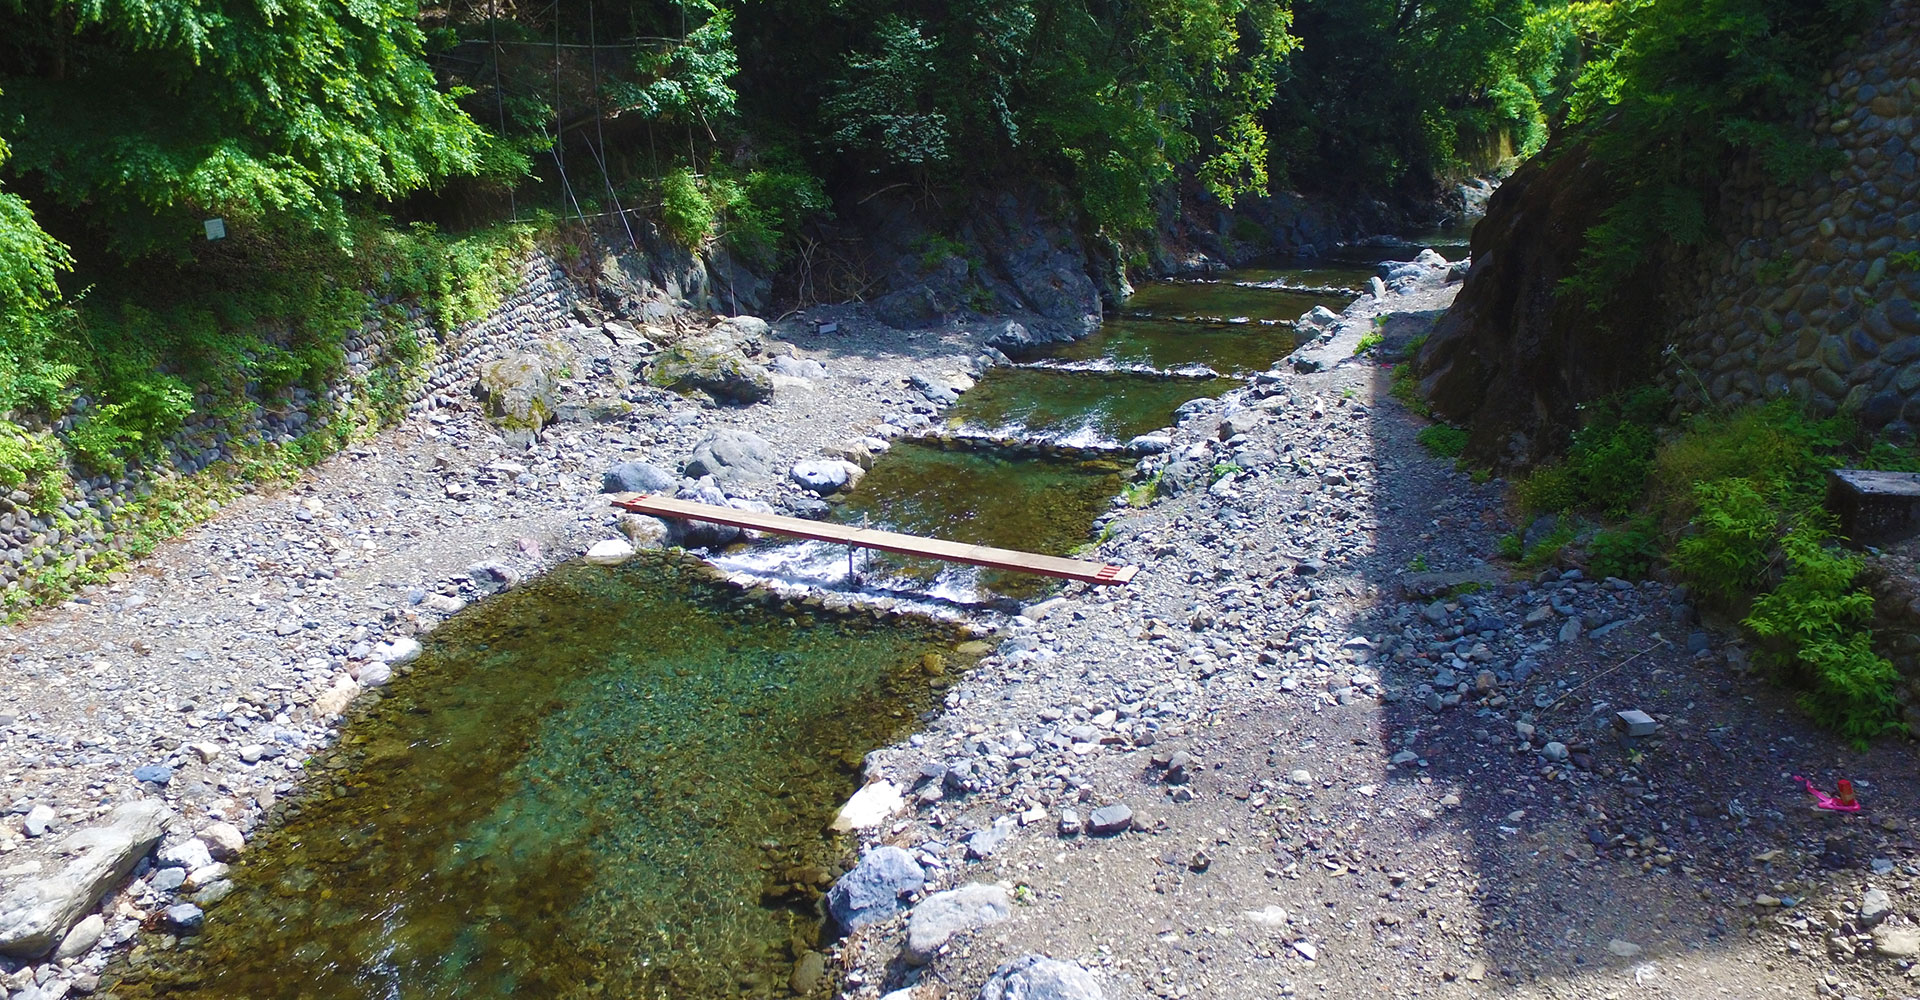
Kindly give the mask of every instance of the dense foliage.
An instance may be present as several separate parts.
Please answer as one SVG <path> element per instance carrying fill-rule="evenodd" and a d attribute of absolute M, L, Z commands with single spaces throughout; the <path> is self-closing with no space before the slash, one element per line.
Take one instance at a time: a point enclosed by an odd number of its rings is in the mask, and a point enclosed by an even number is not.
<path fill-rule="evenodd" d="M 1536 564 L 1557 559 L 1568 544 L 1582 547 L 1588 567 L 1603 575 L 1638 576 L 1664 562 L 1710 604 L 1733 613 L 1752 632 L 1784 681 L 1801 691 L 1801 702 L 1811 716 L 1857 744 L 1900 728 L 1895 694 L 1898 674 L 1873 648 L 1871 597 L 1858 583 L 1862 560 L 1838 548 L 1833 521 L 1823 507 L 1826 471 L 1843 466 L 1920 471 L 1920 452 L 1870 440 L 1847 419 L 1811 420 L 1788 400 L 1695 418 L 1678 428 L 1665 426 L 1665 393 L 1646 388 L 1598 403 L 1564 462 L 1535 470 L 1515 490 L 1528 512 L 1560 516 L 1560 528 L 1525 552 L 1517 534 L 1506 542 L 1507 557 Z M 1612 522 L 1606 527 L 1580 525 L 1583 514 Z"/>
<path fill-rule="evenodd" d="M 1570 133 L 1587 147 L 1613 177 L 1621 194 L 1587 238 L 1580 269 L 1568 286 L 1601 309 L 1619 284 L 1658 247 L 1697 245 L 1710 235 L 1709 199 L 1722 171 L 1736 153 L 1753 152 L 1776 177 L 1789 180 L 1819 167 L 1826 157 L 1793 119 L 1810 105 L 1817 78 L 1879 0 L 1617 0 L 1611 3 L 1574 3 L 1541 16 L 1541 37 L 1585 34 L 1594 40 L 1565 99 Z"/>
<path fill-rule="evenodd" d="M 421 56 L 423 41 L 410 2 L 371 0 L 347 5 L 306 0 L 265 4 L 130 0 L 106 3 L 7 0 L 0 5 L 0 114 L 14 153 L 13 171 L 29 175 L 40 192 L 68 207 L 84 207 L 90 222 L 110 229 L 114 241 L 137 251 L 160 245 L 181 246 L 201 216 L 224 216 L 243 221 L 294 217 L 336 233 L 345 233 L 344 197 L 355 193 L 394 198 L 476 168 L 484 134 L 441 89 Z"/>

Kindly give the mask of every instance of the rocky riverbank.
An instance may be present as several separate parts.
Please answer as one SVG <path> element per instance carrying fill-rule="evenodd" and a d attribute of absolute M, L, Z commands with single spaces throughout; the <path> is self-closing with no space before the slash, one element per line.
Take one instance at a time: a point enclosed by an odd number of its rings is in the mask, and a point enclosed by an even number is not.
<path fill-rule="evenodd" d="M 1126 590 L 1073 587 L 1016 617 L 996 653 L 947 694 L 947 711 L 924 732 L 870 757 L 867 798 L 904 800 L 901 811 L 867 832 L 868 852 L 847 882 L 869 905 L 833 911 L 852 931 L 837 955 L 855 997 L 897 1000 L 1024 995 L 1036 997 L 1514 996 L 1737 995 L 1911 996 L 1920 993 L 1916 754 L 1904 743 L 1857 754 L 1806 723 L 1786 695 L 1754 677 L 1746 650 L 1700 617 L 1684 587 L 1588 577 L 1571 563 L 1518 575 L 1494 561 L 1495 541 L 1510 529 L 1500 481 L 1479 482 L 1415 443 L 1424 421 L 1390 396 L 1386 369 L 1320 344 L 1224 398 L 1190 407 L 1157 465 L 1166 497 L 1111 524 L 1101 555 L 1146 568 Z M 1402 342 L 1453 295 L 1435 274 L 1354 304 L 1326 341 L 1356 343 L 1377 325 Z M 1858 817 L 1813 812 L 1791 775 L 1850 777 L 1869 805 Z M 1013 991 L 1037 954 L 1066 964 Z"/>

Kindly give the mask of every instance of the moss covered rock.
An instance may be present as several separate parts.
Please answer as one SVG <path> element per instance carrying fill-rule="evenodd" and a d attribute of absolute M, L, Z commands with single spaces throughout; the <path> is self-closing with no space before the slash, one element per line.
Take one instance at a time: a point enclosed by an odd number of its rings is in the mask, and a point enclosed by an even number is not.
<path fill-rule="evenodd" d="M 770 398 L 774 388 L 772 377 L 765 367 L 751 361 L 734 338 L 723 335 L 707 335 L 686 340 L 667 349 L 656 360 L 648 378 L 653 385 L 681 392 L 704 392 L 718 402 L 744 405 Z"/>

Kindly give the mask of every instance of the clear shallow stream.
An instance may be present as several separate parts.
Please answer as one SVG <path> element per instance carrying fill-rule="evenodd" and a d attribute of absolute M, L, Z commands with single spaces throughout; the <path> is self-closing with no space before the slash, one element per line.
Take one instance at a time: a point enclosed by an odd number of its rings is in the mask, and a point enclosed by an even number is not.
<path fill-rule="evenodd" d="M 823 882 L 840 853 L 824 832 L 868 750 L 898 737 L 981 649 L 956 652 L 958 631 L 917 619 L 821 614 L 744 595 L 689 558 L 651 554 L 614 569 L 574 563 L 477 607 L 437 630 L 411 675 L 400 677 L 316 764 L 310 790 L 235 868 L 236 893 L 210 911 L 204 936 L 117 985 L 118 996 L 202 998 L 688 998 L 783 995 L 797 954 L 819 943 L 811 887 Z"/>

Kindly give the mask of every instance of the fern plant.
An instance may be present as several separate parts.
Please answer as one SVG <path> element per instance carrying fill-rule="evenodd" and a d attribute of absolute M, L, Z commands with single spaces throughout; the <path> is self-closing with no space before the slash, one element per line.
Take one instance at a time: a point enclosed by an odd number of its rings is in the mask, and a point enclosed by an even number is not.
<path fill-rule="evenodd" d="M 1696 532 L 1678 541 L 1672 563 L 1681 573 L 1707 593 L 1729 603 L 1752 591 L 1763 581 L 1777 530 L 1778 519 L 1770 504 L 1749 479 L 1731 478 L 1697 484 L 1694 493 L 1699 510 L 1692 522 Z"/>
<path fill-rule="evenodd" d="M 1863 749 L 1869 740 L 1900 728 L 1895 688 L 1899 676 L 1892 663 L 1874 653 L 1869 625 L 1875 604 L 1869 591 L 1853 586 L 1863 563 L 1860 558 L 1825 546 L 1823 531 L 1807 529 L 1793 532 L 1781 542 L 1788 570 L 1777 588 L 1757 598 L 1743 624 L 1771 646 L 1771 654 L 1792 680 L 1807 689 L 1799 703 L 1816 720 Z"/>

